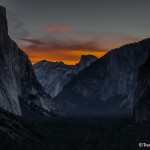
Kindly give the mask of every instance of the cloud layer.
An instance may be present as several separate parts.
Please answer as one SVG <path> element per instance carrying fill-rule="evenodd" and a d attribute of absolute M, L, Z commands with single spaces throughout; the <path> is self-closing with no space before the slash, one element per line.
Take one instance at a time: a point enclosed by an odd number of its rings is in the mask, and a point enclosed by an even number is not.
<path fill-rule="evenodd" d="M 27 48 L 40 49 L 58 50 L 65 50 L 63 49 L 68 50 L 78 50 L 95 51 L 104 51 L 107 49 L 103 49 L 102 50 L 100 41 L 94 40 L 81 41 L 77 40 L 64 41 L 62 40 L 50 39 L 46 41 L 33 39 L 23 38 L 18 39 L 25 42 L 28 42 L 28 44 Z"/>
<path fill-rule="evenodd" d="M 67 64 L 74 64 L 78 62 L 82 54 L 86 55 L 90 55 L 89 54 L 99 57 L 103 56 L 107 51 L 106 49 L 102 49 L 99 41 L 92 40 L 90 41 L 82 41 L 72 40 L 65 42 L 67 41 L 62 41 L 54 39 L 50 39 L 47 41 L 40 40 L 34 39 L 29 39 L 23 38 L 19 40 L 29 43 L 28 44 L 25 48 L 24 46 L 23 48 L 29 56 L 33 64 L 41 60 L 45 59 L 51 61 L 62 61 Z"/>

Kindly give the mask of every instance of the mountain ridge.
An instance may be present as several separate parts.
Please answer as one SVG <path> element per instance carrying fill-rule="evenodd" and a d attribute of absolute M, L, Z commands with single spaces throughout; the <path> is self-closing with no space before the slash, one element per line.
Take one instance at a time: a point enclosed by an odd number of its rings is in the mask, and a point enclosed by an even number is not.
<path fill-rule="evenodd" d="M 67 65 L 62 62 L 52 62 L 43 60 L 33 65 L 34 70 L 37 77 L 39 81 L 44 88 L 46 92 L 50 94 L 52 97 L 56 97 L 61 91 L 63 89 L 64 85 L 68 83 L 74 75 L 76 75 L 85 68 L 89 66 L 89 65 L 95 61 L 96 61 L 97 57 L 96 57 L 92 55 L 82 55 L 80 61 L 80 62 L 75 65 Z"/>
<path fill-rule="evenodd" d="M 61 108 L 69 112 L 66 113 L 74 113 L 77 111 L 82 112 L 82 109 L 86 108 L 85 112 L 92 109 L 96 109 L 98 110 L 102 108 L 97 106 L 104 106 L 101 102 L 105 102 L 109 100 L 121 99 L 119 103 L 114 105 L 118 105 L 119 109 L 124 107 L 126 109 L 131 108 L 135 86 L 137 78 L 138 67 L 145 62 L 148 55 L 149 50 L 150 46 L 150 38 L 135 43 L 129 44 L 120 47 L 109 52 L 101 58 L 96 61 L 82 71 L 76 76 L 73 77 L 69 83 L 64 86 L 63 91 L 55 98 Z M 94 108 L 91 108 L 92 104 Z M 68 110 L 66 109 L 71 108 Z"/>

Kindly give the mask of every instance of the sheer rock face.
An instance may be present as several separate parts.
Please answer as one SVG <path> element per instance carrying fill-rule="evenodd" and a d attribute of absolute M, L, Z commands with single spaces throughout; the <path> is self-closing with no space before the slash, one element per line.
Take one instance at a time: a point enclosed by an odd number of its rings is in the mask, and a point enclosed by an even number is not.
<path fill-rule="evenodd" d="M 147 60 L 145 64 L 144 62 L 143 66 L 142 64 L 139 70 L 138 76 L 138 80 L 135 93 L 134 98 L 134 109 L 133 113 L 134 117 L 137 122 L 142 121 L 149 120 L 150 118 L 150 54 Z"/>
<path fill-rule="evenodd" d="M 93 63 L 87 68 L 82 71 L 77 75 L 72 78 L 70 82 L 66 85 L 64 87 L 61 93 L 56 97 L 56 101 L 57 101 L 60 108 L 64 110 L 68 113 L 87 112 L 87 113 L 95 111 L 105 111 L 107 112 L 112 110 L 117 111 L 129 109 L 130 110 L 132 106 L 133 97 L 137 80 L 137 77 L 139 66 L 145 62 L 148 56 L 150 45 L 150 39 L 146 39 L 138 43 L 129 44 L 117 49 L 111 51 L 104 56 Z"/>
<path fill-rule="evenodd" d="M 8 35 L 8 31 L 6 17 L 6 12 L 5 8 L 1 6 L 0 9 L 0 107 L 4 109 L 17 115 L 21 115 L 22 114 L 21 109 L 19 105 L 19 100 L 23 100 L 29 104 L 31 104 L 39 107 L 46 110 L 51 111 L 51 99 L 49 95 L 45 93 L 41 86 L 38 82 L 33 70 L 31 63 L 26 54 L 18 48 L 14 41 L 12 41 Z"/>
<path fill-rule="evenodd" d="M 37 77 L 39 81 L 44 88 L 46 92 L 50 94 L 52 97 L 56 97 L 62 90 L 64 86 L 65 85 L 70 81 L 73 76 L 77 74 L 82 70 L 87 67 L 97 59 L 96 57 L 91 55 L 86 55 L 88 56 L 81 56 L 81 59 L 79 63 L 74 66 L 67 65 L 62 62 L 51 62 L 44 60 L 39 62 L 34 65 L 34 70 Z"/>
<path fill-rule="evenodd" d="M 76 75 L 81 71 L 92 64 L 94 62 L 98 59 L 98 58 L 92 55 L 82 55 L 79 63 L 76 64 L 73 70 L 73 74 Z"/>

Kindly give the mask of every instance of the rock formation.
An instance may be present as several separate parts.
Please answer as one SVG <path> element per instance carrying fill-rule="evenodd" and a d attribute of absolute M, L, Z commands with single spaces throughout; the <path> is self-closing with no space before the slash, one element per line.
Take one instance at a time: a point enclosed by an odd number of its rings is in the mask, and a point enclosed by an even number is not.
<path fill-rule="evenodd" d="M 59 106 L 64 110 L 69 113 L 73 113 L 82 112 L 91 113 L 101 111 L 109 112 L 110 111 L 131 110 L 132 106 L 133 97 L 136 85 L 139 66 L 144 63 L 147 59 L 150 47 L 150 39 L 146 39 L 137 43 L 129 44 L 113 50 L 108 53 L 104 56 L 93 63 L 88 67 L 72 78 L 69 83 L 65 85 L 61 93 L 56 97 L 56 101 L 57 101 Z"/>
<path fill-rule="evenodd" d="M 81 58 L 80 62 L 73 66 L 67 65 L 62 62 L 52 62 L 46 61 L 44 60 L 39 62 L 34 65 L 34 70 L 37 77 L 39 81 L 44 88 L 46 92 L 50 94 L 52 97 L 56 97 L 62 90 L 64 86 L 65 85 L 70 81 L 73 76 L 78 74 L 81 71 L 87 67 L 92 63 L 97 60 L 97 57 L 90 55 L 82 55 Z"/>
<path fill-rule="evenodd" d="M 19 101 L 24 101 L 30 105 L 33 105 L 40 108 L 45 110 L 50 111 L 53 109 L 51 98 L 48 94 L 46 94 L 41 86 L 38 81 L 34 73 L 32 65 L 28 57 L 23 51 L 19 49 L 14 41 L 12 41 L 8 34 L 8 30 L 6 16 L 6 11 L 4 7 L 0 6 L 0 107 L 8 111 L 17 115 L 21 115 L 22 114 L 21 109 L 19 103 Z"/>

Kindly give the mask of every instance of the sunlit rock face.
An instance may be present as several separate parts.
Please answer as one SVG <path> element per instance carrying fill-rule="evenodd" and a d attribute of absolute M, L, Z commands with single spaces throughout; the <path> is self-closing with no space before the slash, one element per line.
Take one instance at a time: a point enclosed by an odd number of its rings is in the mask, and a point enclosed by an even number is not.
<path fill-rule="evenodd" d="M 44 60 L 37 63 L 33 66 L 34 68 L 35 73 L 39 81 L 44 88 L 46 92 L 50 94 L 52 97 L 56 97 L 62 90 L 64 86 L 65 85 L 70 81 L 73 76 L 77 74 L 85 68 L 87 67 L 97 59 L 96 57 L 91 55 L 86 55 L 88 56 L 81 56 L 81 59 L 79 63 L 78 63 L 74 66 L 67 65 L 62 62 L 51 62 Z"/>
<path fill-rule="evenodd" d="M 41 86 L 37 80 L 36 76 L 35 75 L 30 61 L 25 53 L 19 49 L 14 41 L 12 41 L 8 34 L 7 22 L 6 17 L 6 11 L 4 7 L 0 7 L 0 107 L 4 109 L 17 115 L 21 115 L 22 114 L 21 109 L 19 105 L 19 100 L 23 100 L 30 105 L 34 105 L 40 108 L 45 109 L 48 111 L 51 111 L 52 107 L 51 101 L 51 97 L 47 94 L 46 94 Z"/>
<path fill-rule="evenodd" d="M 101 112 L 119 111 L 130 110 L 132 107 L 132 103 L 136 85 L 139 66 L 145 62 L 147 58 L 150 47 L 150 39 L 147 39 L 140 42 L 126 45 L 121 47 L 122 48 L 115 49 L 111 51 L 107 54 L 93 63 L 88 67 L 72 78 L 70 82 L 66 85 L 64 87 L 61 93 L 56 97 L 56 101 L 57 101 L 60 108 L 64 110 L 69 114 L 73 113 L 74 114 L 83 112 L 84 113 L 92 113 L 100 111 Z"/>
<path fill-rule="evenodd" d="M 150 54 L 146 62 L 142 65 L 141 66 L 139 70 L 138 76 L 138 80 L 135 93 L 134 98 L 134 108 L 133 115 L 136 121 L 139 122 L 143 121 L 150 120 Z"/>

